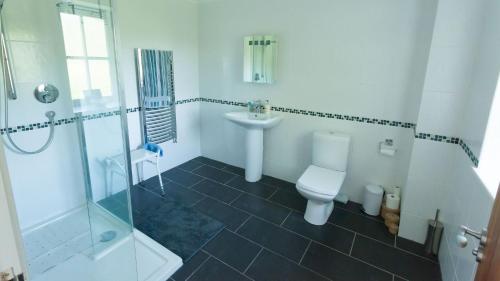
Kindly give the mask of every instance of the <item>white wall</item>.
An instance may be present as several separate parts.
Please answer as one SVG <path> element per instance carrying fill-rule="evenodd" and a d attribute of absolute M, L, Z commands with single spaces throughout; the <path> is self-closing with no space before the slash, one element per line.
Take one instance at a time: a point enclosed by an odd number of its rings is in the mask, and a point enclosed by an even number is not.
<path fill-rule="evenodd" d="M 441 0 L 438 6 L 432 43 L 417 124 L 417 132 L 427 133 L 455 137 L 459 137 L 463 122 L 462 117 L 467 100 L 479 44 L 479 38 L 483 24 L 484 1 L 468 0 L 455 1 L 447 0 Z M 452 164 L 455 157 L 456 145 L 420 139 L 416 139 L 413 149 L 408 178 L 406 185 L 407 192 L 403 196 L 401 236 L 420 242 L 424 242 L 427 219 L 434 217 L 435 212 L 447 195 L 448 177 L 454 168 Z M 421 204 L 425 201 L 425 209 Z"/>
<path fill-rule="evenodd" d="M 500 2 L 492 0 L 441 0 L 439 4 L 433 41 L 419 118 L 417 131 L 436 134 L 459 137 L 465 140 L 478 157 L 500 69 L 500 37 L 496 28 L 499 24 Z M 405 197 L 403 202 L 401 236 L 421 242 L 425 239 L 426 220 L 432 218 L 436 209 L 441 208 L 441 219 L 445 225 L 445 232 L 440 251 L 441 268 L 444 281 L 470 281 L 474 279 L 476 263 L 470 251 L 477 246 L 477 241 L 472 241 L 465 250 L 458 247 L 455 240 L 460 225 L 465 225 L 473 229 L 479 230 L 487 226 L 494 196 L 479 178 L 471 161 L 462 149 L 456 145 L 417 139 L 413 149 Z"/>
<path fill-rule="evenodd" d="M 194 2 L 178 0 L 163 0 L 129 1 L 116 1 L 117 19 L 121 44 L 121 54 L 120 59 L 123 81 L 126 97 L 127 107 L 138 107 L 138 101 L 134 53 L 134 48 L 147 48 L 173 51 L 176 95 L 177 100 L 199 97 L 198 72 L 198 5 Z M 163 171 L 168 169 L 200 155 L 200 129 L 199 102 L 177 105 L 177 123 L 178 143 L 170 142 L 162 145 L 166 152 L 166 157 L 161 159 L 161 167 Z M 129 126 L 130 144 L 132 149 L 138 147 L 142 142 L 139 113 L 128 114 L 129 120 Z M 154 167 L 145 166 L 145 178 L 153 175 Z"/>
<path fill-rule="evenodd" d="M 416 121 L 427 54 L 436 1 L 368 1 L 364 0 L 348 1 L 310 1 L 298 0 L 288 1 L 284 6 L 282 1 L 239 1 L 204 2 L 200 3 L 200 89 L 202 97 L 241 101 L 259 98 L 269 98 L 272 104 L 278 106 L 408 122 Z M 311 132 L 323 129 L 343 131 L 353 135 L 353 151 L 351 156 L 348 177 L 342 192 L 349 194 L 354 201 L 360 201 L 363 186 L 369 182 L 389 186 L 404 186 L 411 147 L 413 130 L 287 114 L 283 114 L 285 118 L 283 124 L 265 133 L 264 173 L 295 182 L 310 162 Z M 201 146 L 203 155 L 240 166 L 244 163 L 243 147 L 244 140 L 242 130 L 221 118 L 224 112 L 243 109 L 221 105 L 201 103 Z M 243 37 L 252 34 L 275 34 L 279 41 L 279 50 L 277 82 L 273 85 L 255 85 L 242 82 Z M 395 158 L 387 158 L 377 153 L 378 142 L 392 137 L 400 150 Z"/>
<path fill-rule="evenodd" d="M 37 1 L 19 0 L 6 2 L 4 13 L 8 37 L 12 52 L 13 67 L 18 95 L 18 99 L 10 102 L 10 126 L 21 125 L 46 121 L 45 112 L 49 110 L 57 112 L 56 119 L 72 117 L 73 113 L 66 68 L 62 33 L 53 30 L 60 30 L 59 17 L 56 5 L 57 1 Z M 26 228 L 81 205 L 85 202 L 83 180 L 76 128 L 72 125 L 57 126 L 53 144 L 48 150 L 40 154 L 27 156 L 14 153 L 6 148 L 6 155 L 21 228 Z M 23 148 L 29 150 L 39 148 L 47 139 L 49 129 L 12 134 L 13 139 Z M 41 83 L 52 83 L 60 89 L 60 97 L 55 103 L 45 105 L 36 101 L 33 96 L 33 90 Z"/>
<path fill-rule="evenodd" d="M 475 270 L 477 265 L 470 251 L 478 246 L 478 242 L 474 241 L 465 249 L 458 248 L 454 240 L 458 227 L 463 224 L 477 231 L 487 227 L 494 200 L 495 192 L 499 184 L 494 182 L 494 186 L 487 186 L 478 175 L 464 153 L 460 150 L 456 163 L 451 183 L 447 192 L 449 196 L 443 201 L 442 208 L 444 212 L 443 217 L 447 227 L 445 235 L 445 242 L 441 249 L 440 257 L 444 280 L 453 280 L 454 275 L 457 281 L 469 281 L 474 279 Z M 500 35 L 497 28 L 500 24 L 500 2 L 493 0 L 485 0 L 483 6 L 482 25 L 480 29 L 478 42 L 479 46 L 474 63 L 472 79 L 468 89 L 468 95 L 463 113 L 460 136 L 468 142 L 471 148 L 481 161 L 480 152 L 483 141 L 494 94 L 498 82 L 500 67 Z"/>

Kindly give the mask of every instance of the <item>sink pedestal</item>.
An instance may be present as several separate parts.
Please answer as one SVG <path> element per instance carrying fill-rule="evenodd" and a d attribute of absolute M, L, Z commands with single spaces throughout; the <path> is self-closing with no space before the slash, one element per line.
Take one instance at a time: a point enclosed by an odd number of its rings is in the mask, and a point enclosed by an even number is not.
<path fill-rule="evenodd" d="M 245 173 L 245 177 L 246 181 L 251 182 L 256 182 L 260 180 L 262 176 L 263 160 L 263 129 L 253 128 L 248 128 L 246 134 L 246 152 Z"/>
<path fill-rule="evenodd" d="M 281 121 L 283 117 L 271 114 L 264 119 L 254 119 L 250 117 L 248 112 L 231 112 L 225 114 L 225 118 L 241 126 L 246 129 L 246 150 L 245 173 L 245 179 L 249 182 L 256 182 L 260 180 L 262 176 L 263 158 L 264 154 L 263 145 L 264 130 L 272 128 L 278 125 Z"/>

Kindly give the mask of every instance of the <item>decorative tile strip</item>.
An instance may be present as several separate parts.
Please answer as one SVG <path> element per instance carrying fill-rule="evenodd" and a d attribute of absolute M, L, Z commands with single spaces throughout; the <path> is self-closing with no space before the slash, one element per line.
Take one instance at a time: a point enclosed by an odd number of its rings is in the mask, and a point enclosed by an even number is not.
<path fill-rule="evenodd" d="M 415 128 L 416 124 L 412 123 L 386 120 L 382 119 L 362 117 L 356 116 L 345 115 L 330 113 L 289 108 L 273 106 L 272 110 L 277 112 L 281 112 L 295 114 L 325 118 L 350 121 L 362 123 L 373 124 L 396 127 L 409 128 Z M 247 103 L 242 102 L 230 101 L 218 99 L 204 98 L 200 98 L 201 101 L 204 102 L 245 107 L 247 106 Z"/>
<path fill-rule="evenodd" d="M 139 107 L 135 107 L 133 108 L 127 108 L 127 113 L 131 113 L 138 112 L 142 109 Z"/>
<path fill-rule="evenodd" d="M 461 139 L 460 138 L 459 145 L 467 155 L 474 165 L 476 167 L 478 167 L 479 161 L 479 159 L 475 156 L 473 152 L 467 144 L 466 142 Z"/>
<path fill-rule="evenodd" d="M 457 137 L 453 137 L 423 133 L 416 133 L 415 138 L 420 139 L 433 141 L 454 144 L 459 145 L 469 158 L 475 167 L 477 167 L 479 162 L 478 158 L 475 156 L 473 152 L 465 142 L 463 139 Z"/>
<path fill-rule="evenodd" d="M 327 118 L 357 122 L 362 123 L 382 125 L 387 126 L 407 128 L 412 129 L 416 129 L 416 124 L 407 122 L 394 121 L 374 118 L 363 117 L 321 112 L 273 106 L 272 111 L 311 116 L 323 118 Z M 459 145 L 465 152 L 476 167 L 478 166 L 478 159 L 469 147 L 462 139 L 455 137 L 451 137 L 440 135 L 436 135 L 424 133 L 416 133 L 415 138 L 447 143 Z M 201 97 L 197 99 L 202 102 L 212 103 L 236 106 L 246 107 L 248 103 L 208 98 Z"/>
<path fill-rule="evenodd" d="M 357 122 L 371 124 L 416 129 L 416 124 L 412 123 L 380 119 L 346 115 L 304 110 L 272 106 L 273 111 L 310 116 Z M 459 145 L 468 156 L 472 163 L 477 167 L 479 161 L 467 144 L 461 139 L 456 137 L 452 137 L 423 133 L 416 133 L 415 138 Z M 176 101 L 176 105 L 198 102 L 204 102 L 243 107 L 247 107 L 247 103 L 243 102 L 231 101 L 219 99 L 205 98 L 201 97 L 199 98 L 192 98 Z M 46 121 L 41 123 L 36 123 L 8 128 L 9 133 L 25 132 L 49 127 L 50 123 Z M 114 111 L 85 115 L 81 118 L 85 121 L 120 115 L 120 110 Z M 55 126 L 70 124 L 76 121 L 77 117 L 58 119 L 54 123 Z M 143 110 L 139 107 L 127 108 L 126 113 L 134 113 Z M 6 128 L 0 128 L 0 135 L 4 135 L 7 130 Z"/>
<path fill-rule="evenodd" d="M 417 133 L 414 138 L 421 139 L 434 141 L 441 142 L 456 144 L 459 144 L 460 140 L 459 138 L 455 137 L 450 137 L 446 136 L 438 135 L 423 133 Z"/>
<path fill-rule="evenodd" d="M 5 128 L 0 128 L 0 135 L 4 135 L 8 129 L 8 133 L 15 133 L 47 128 L 50 126 L 49 121 L 44 121 L 46 122 L 28 124 L 26 125 L 21 125 L 13 127 Z M 85 121 L 92 120 L 114 116 L 120 115 L 121 111 L 117 110 L 113 111 L 91 114 L 89 115 L 85 115 L 81 118 Z M 55 126 L 59 126 L 74 123 L 77 119 L 77 117 L 72 117 L 68 118 L 65 118 L 53 121 Z M 184 104 L 188 103 L 197 102 L 201 99 L 197 98 L 189 98 L 191 99 L 180 100 L 176 102 L 176 105 Z M 132 108 L 127 108 L 126 113 L 133 113 L 141 111 L 141 107 L 134 107 Z"/>
<path fill-rule="evenodd" d="M 202 97 L 198 99 L 202 102 L 214 103 L 219 104 L 229 105 L 236 106 L 245 107 L 249 104 L 245 102 L 240 102 L 224 100 L 219 99 L 205 98 Z"/>
<path fill-rule="evenodd" d="M 198 102 L 200 101 L 200 98 L 190 98 L 188 99 L 187 99 L 176 101 L 176 105 L 185 104 L 187 103 Z"/>
<path fill-rule="evenodd" d="M 0 133 L 1 135 L 5 134 L 8 130 L 9 133 L 14 133 L 30 131 L 38 129 L 48 128 L 51 124 L 47 121 L 40 123 L 36 123 L 24 125 L 14 126 L 16 127 L 2 128 L 0 129 Z M 67 118 L 56 120 L 54 121 L 54 125 L 57 126 L 74 123 L 75 119 L 76 121 L 76 116 L 71 118 Z"/>

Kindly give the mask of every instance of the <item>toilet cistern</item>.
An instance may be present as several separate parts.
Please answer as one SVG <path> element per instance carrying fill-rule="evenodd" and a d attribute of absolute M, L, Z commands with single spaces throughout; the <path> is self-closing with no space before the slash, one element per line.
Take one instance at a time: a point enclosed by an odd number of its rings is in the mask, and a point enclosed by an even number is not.
<path fill-rule="evenodd" d="M 245 179 L 249 182 L 256 182 L 260 180 L 262 176 L 263 156 L 264 155 L 263 146 L 264 137 L 263 133 L 264 129 L 269 129 L 278 125 L 282 120 L 281 116 L 270 114 L 264 119 L 257 119 L 251 118 L 249 112 L 245 111 L 235 112 L 225 113 L 224 117 L 232 122 L 242 126 L 246 131 L 246 150 L 245 173 Z"/>

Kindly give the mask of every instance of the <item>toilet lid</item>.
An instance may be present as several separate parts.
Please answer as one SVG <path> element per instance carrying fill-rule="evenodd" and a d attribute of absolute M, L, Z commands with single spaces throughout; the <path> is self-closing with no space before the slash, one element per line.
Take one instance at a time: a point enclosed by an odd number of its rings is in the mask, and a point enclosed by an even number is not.
<path fill-rule="evenodd" d="M 323 168 L 317 166 L 311 165 L 307 169 L 297 182 L 297 187 L 306 190 L 324 195 L 335 196 L 337 195 L 346 177 L 346 173 Z"/>

